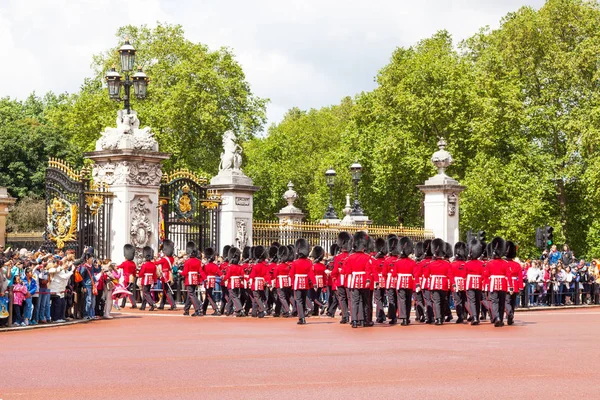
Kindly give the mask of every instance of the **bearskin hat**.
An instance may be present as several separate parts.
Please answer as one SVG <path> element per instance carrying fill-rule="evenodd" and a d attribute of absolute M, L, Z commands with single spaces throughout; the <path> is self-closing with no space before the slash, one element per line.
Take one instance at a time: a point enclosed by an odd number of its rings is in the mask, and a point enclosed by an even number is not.
<path fill-rule="evenodd" d="M 515 258 L 517 253 L 517 247 L 515 243 L 511 241 L 506 241 L 505 246 L 506 246 L 505 255 L 506 258 L 511 260 Z"/>
<path fill-rule="evenodd" d="M 500 258 L 504 256 L 506 247 L 505 241 L 501 238 L 500 237 L 496 237 L 492 240 L 491 244 L 491 248 L 492 252 L 491 257 L 494 258 Z"/>
<path fill-rule="evenodd" d="M 458 241 L 460 242 L 455 243 L 454 250 L 455 259 L 463 261 L 466 260 L 467 254 L 467 248 L 466 243 L 462 242 Z"/>
<path fill-rule="evenodd" d="M 310 252 L 310 247 L 308 243 L 305 238 L 300 238 L 295 242 L 296 254 L 297 258 L 306 258 L 309 256 Z"/>
<path fill-rule="evenodd" d="M 426 258 L 430 258 L 433 256 L 432 247 L 432 240 L 430 239 L 426 239 L 425 241 L 424 239 L 423 245 L 424 257 Z"/>
<path fill-rule="evenodd" d="M 268 252 L 271 262 L 277 262 L 278 247 L 276 246 L 271 246 Z"/>
<path fill-rule="evenodd" d="M 375 245 L 375 241 L 373 237 L 369 236 L 368 237 L 367 244 L 367 248 L 366 252 L 367 252 L 370 254 L 375 252 L 376 250 Z"/>
<path fill-rule="evenodd" d="M 470 242 L 469 241 L 468 252 L 468 257 L 470 260 L 474 260 L 480 258 L 482 255 L 484 251 L 484 245 L 480 240 L 476 238 L 472 238 Z"/>
<path fill-rule="evenodd" d="M 135 257 L 135 248 L 133 245 L 129 244 L 125 244 L 123 248 L 124 258 L 127 260 L 132 261 Z"/>
<path fill-rule="evenodd" d="M 443 258 L 445 254 L 445 243 L 442 239 L 438 238 L 435 238 L 431 243 L 431 252 L 434 257 L 439 258 Z"/>
<path fill-rule="evenodd" d="M 355 251 L 363 251 L 367 250 L 368 242 L 369 241 L 369 237 L 366 232 L 362 231 L 358 231 L 354 234 L 353 239 L 353 247 Z"/>
<path fill-rule="evenodd" d="M 213 248 L 209 247 L 204 250 L 204 252 L 205 258 L 210 262 L 214 261 L 215 257 L 215 252 Z"/>
<path fill-rule="evenodd" d="M 295 260 L 296 256 L 296 250 L 294 245 L 289 245 L 287 246 L 288 250 L 288 255 L 287 262 L 291 262 Z"/>
<path fill-rule="evenodd" d="M 272 241 L 271 247 L 276 247 L 278 248 L 282 245 L 279 242 L 275 241 L 273 243 Z"/>
<path fill-rule="evenodd" d="M 330 256 L 334 256 L 337 255 L 339 248 L 338 244 L 336 243 L 335 243 L 330 246 L 330 250 L 329 254 Z"/>
<path fill-rule="evenodd" d="M 447 242 L 445 242 L 444 254 L 444 258 L 449 259 L 453 256 L 453 249 L 451 244 Z"/>
<path fill-rule="evenodd" d="M 417 242 L 414 249 L 415 257 L 417 260 L 421 260 L 424 256 L 425 253 L 424 248 L 424 243 L 422 242 Z"/>
<path fill-rule="evenodd" d="M 377 238 L 375 241 L 375 248 L 377 252 L 376 258 L 382 258 L 388 253 L 386 240 L 382 238 Z"/>
<path fill-rule="evenodd" d="M 487 259 L 491 259 L 492 258 L 491 256 L 493 252 L 492 251 L 491 243 L 489 243 L 485 245 L 485 249 L 483 254 L 483 258 Z"/>
<path fill-rule="evenodd" d="M 163 246 L 162 250 L 164 255 L 168 257 L 169 257 L 173 256 L 174 252 L 174 242 L 168 239 L 165 239 L 163 242 Z"/>
<path fill-rule="evenodd" d="M 242 257 L 242 261 L 247 262 L 245 261 L 250 259 L 251 246 L 244 246 L 241 257 Z"/>
<path fill-rule="evenodd" d="M 196 257 L 197 253 L 197 248 L 195 242 L 191 241 L 188 241 L 186 245 L 186 252 L 189 256 L 194 257 Z"/>
<path fill-rule="evenodd" d="M 343 231 L 338 234 L 338 236 L 337 243 L 340 250 L 344 251 L 342 250 L 350 251 L 351 247 L 351 240 L 352 238 L 348 232 L 344 231 Z"/>
<path fill-rule="evenodd" d="M 402 258 L 406 258 L 410 256 L 413 252 L 414 245 L 413 244 L 412 240 L 408 237 L 404 237 L 400 238 L 399 243 L 400 254 Z"/>
<path fill-rule="evenodd" d="M 231 246 L 228 252 L 227 257 L 229 259 L 229 263 L 232 264 L 237 265 L 239 264 L 242 253 L 241 252 L 238 248 Z"/>
<path fill-rule="evenodd" d="M 145 260 L 148 261 L 152 260 L 154 257 L 154 250 L 149 246 L 145 246 L 142 250 L 142 254 Z"/>
<path fill-rule="evenodd" d="M 310 257 L 313 258 L 314 262 L 318 262 L 322 261 L 325 254 L 323 247 L 317 245 L 317 246 L 314 247 L 311 252 Z"/>
<path fill-rule="evenodd" d="M 231 248 L 231 246 L 229 245 L 225 245 L 223 248 L 222 255 L 224 259 L 224 261 L 228 262 L 229 260 L 229 251 Z"/>
<path fill-rule="evenodd" d="M 277 256 L 280 262 L 282 263 L 287 261 L 289 252 L 288 247 L 284 246 L 280 246 L 277 251 Z"/>
<path fill-rule="evenodd" d="M 265 248 L 264 247 L 259 245 L 253 248 L 253 253 L 254 257 L 253 258 L 258 262 L 264 261 L 265 260 L 267 256 L 267 252 Z"/>
<path fill-rule="evenodd" d="M 388 237 L 387 244 L 388 250 L 390 255 L 394 255 L 396 256 L 400 254 L 399 241 L 396 235 L 391 235 Z"/>

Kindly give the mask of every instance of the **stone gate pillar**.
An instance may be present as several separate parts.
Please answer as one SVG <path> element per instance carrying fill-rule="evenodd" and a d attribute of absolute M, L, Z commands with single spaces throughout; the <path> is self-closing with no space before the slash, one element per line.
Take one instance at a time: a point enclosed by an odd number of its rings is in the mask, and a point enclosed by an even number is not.
<path fill-rule="evenodd" d="M 438 174 L 430 178 L 422 185 L 417 186 L 425 195 L 424 203 L 425 219 L 424 228 L 432 231 L 435 237 L 440 238 L 453 245 L 460 240 L 459 229 L 459 194 L 467 188 L 461 185 L 453 178 L 445 174 L 446 168 L 454 162 L 449 152 L 445 150 L 446 144 L 445 139 L 441 138 L 438 143 L 439 150 L 433 154 L 431 161 L 438 169 Z"/>
<path fill-rule="evenodd" d="M 117 120 L 117 128 L 106 128 L 96 145 L 96 151 L 85 153 L 86 157 L 94 161 L 92 172 L 94 183 L 106 183 L 109 189 L 115 196 L 112 203 L 111 224 L 111 247 L 110 256 L 113 261 L 117 262 L 123 259 L 123 245 L 129 243 L 136 247 L 136 253 L 140 259 L 143 246 L 151 246 L 157 253 L 158 238 L 159 192 L 162 175 L 161 161 L 168 159 L 170 155 L 158 151 L 158 144 L 154 138 L 150 128 L 139 129 L 139 121 L 133 109 L 129 114 L 124 110 L 119 110 Z"/>
<path fill-rule="evenodd" d="M 221 248 L 216 250 L 220 255 L 225 245 L 232 245 L 241 249 L 247 245 L 252 245 L 253 199 L 253 194 L 260 188 L 253 185 L 252 179 L 246 176 L 241 169 L 241 147 L 235 143 L 235 136 L 233 132 L 229 131 L 223 135 L 223 151 L 219 168 L 219 173 L 211 179 L 209 189 L 218 191 L 221 196 L 221 206 L 219 218 L 219 244 Z"/>
<path fill-rule="evenodd" d="M 8 211 L 9 207 L 15 203 L 16 199 L 9 196 L 7 188 L 3 187 L 0 187 L 0 245 L 4 246 L 6 239 L 6 220 L 8 215 Z"/>

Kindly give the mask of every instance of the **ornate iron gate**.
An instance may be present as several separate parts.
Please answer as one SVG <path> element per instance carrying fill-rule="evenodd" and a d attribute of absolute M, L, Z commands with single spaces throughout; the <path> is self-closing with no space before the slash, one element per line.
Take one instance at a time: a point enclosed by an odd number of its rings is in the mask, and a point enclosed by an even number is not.
<path fill-rule="evenodd" d="M 161 221 L 160 242 L 166 238 L 173 241 L 177 250 L 185 250 L 187 242 L 192 241 L 202 250 L 208 247 L 219 248 L 219 207 L 221 202 L 219 193 L 207 188 L 207 179 L 199 176 L 187 170 L 178 170 L 170 174 L 163 175 L 163 182 L 160 189 Z"/>
<path fill-rule="evenodd" d="M 90 169 L 84 168 L 77 172 L 65 162 L 61 160 L 51 158 L 46 171 L 46 226 L 44 247 L 51 252 L 55 249 L 74 249 L 78 256 L 86 245 L 94 247 L 96 256 L 100 258 L 108 258 L 110 254 L 111 210 L 113 194 L 108 191 L 106 184 L 96 185 L 90 180 Z"/>

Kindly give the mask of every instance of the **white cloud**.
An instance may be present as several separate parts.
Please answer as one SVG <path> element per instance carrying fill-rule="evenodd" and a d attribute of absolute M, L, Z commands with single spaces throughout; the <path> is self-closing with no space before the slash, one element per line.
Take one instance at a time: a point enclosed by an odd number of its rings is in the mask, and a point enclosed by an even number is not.
<path fill-rule="evenodd" d="M 212 48 L 227 46 L 233 48 L 256 95 L 271 98 L 268 113 L 270 124 L 279 120 L 290 107 L 315 108 L 336 103 L 344 96 L 372 89 L 376 72 L 387 63 L 392 52 L 397 46 L 409 46 L 441 29 L 447 29 L 457 41 L 467 38 L 485 25 L 497 27 L 501 18 L 508 12 L 517 10 L 524 2 L 536 7 L 543 5 L 544 0 L 429 0 L 415 1 L 313 0 L 200 1 L 186 0 L 4 0 L 0 10 L 0 49 L 5 61 L 0 67 L 0 96 L 25 97 L 33 91 L 42 94 L 49 90 L 57 92 L 76 92 L 85 77 L 91 75 L 91 56 L 118 44 L 114 35 L 119 26 L 130 24 L 154 25 L 157 21 L 182 24 L 190 40 L 206 43 Z"/>

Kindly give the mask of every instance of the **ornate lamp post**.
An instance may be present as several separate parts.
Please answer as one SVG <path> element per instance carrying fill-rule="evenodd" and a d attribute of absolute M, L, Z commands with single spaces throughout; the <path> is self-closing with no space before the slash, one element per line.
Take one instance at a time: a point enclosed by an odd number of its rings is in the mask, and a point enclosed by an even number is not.
<path fill-rule="evenodd" d="M 130 73 L 134 68 L 136 49 L 130 44 L 127 38 L 125 42 L 118 51 L 120 55 L 121 73 L 117 72 L 114 66 L 106 74 L 105 79 L 107 83 L 110 99 L 124 102 L 124 107 L 129 115 L 131 109 L 130 102 L 130 90 L 133 85 L 136 98 L 143 100 L 146 96 L 149 79 L 140 67 L 130 80 Z M 121 87 L 124 87 L 124 97 L 121 97 Z M 123 82 L 121 72 L 126 76 Z"/>
<path fill-rule="evenodd" d="M 329 205 L 326 213 L 325 214 L 323 219 L 336 219 L 338 218 L 333 206 L 332 201 L 332 191 L 335 181 L 336 171 L 331 167 L 325 172 L 326 182 L 329 189 L 330 198 L 329 201 Z"/>
<path fill-rule="evenodd" d="M 363 210 L 360 205 L 358 198 L 358 184 L 361 178 L 362 174 L 362 167 L 357 161 L 350 166 L 350 170 L 352 177 L 353 182 L 355 186 L 355 196 L 354 203 L 352 209 L 351 216 L 364 216 Z"/>

